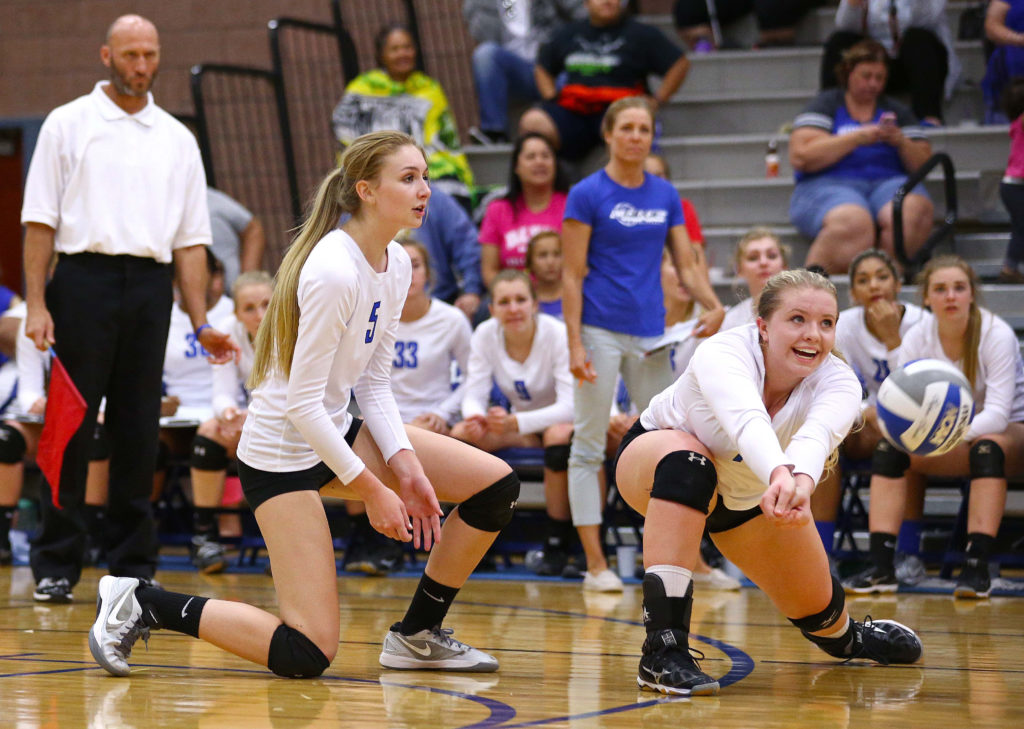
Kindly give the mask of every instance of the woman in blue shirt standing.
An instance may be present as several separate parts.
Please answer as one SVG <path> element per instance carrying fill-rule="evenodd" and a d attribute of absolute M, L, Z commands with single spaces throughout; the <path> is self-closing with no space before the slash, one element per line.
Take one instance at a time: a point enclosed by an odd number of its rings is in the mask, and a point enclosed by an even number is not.
<path fill-rule="evenodd" d="M 698 337 L 715 333 L 725 313 L 708 280 L 697 268 L 697 260 L 686 231 L 679 195 L 671 184 L 644 171 L 644 162 L 651 149 L 654 128 L 653 113 L 645 97 L 628 97 L 611 104 L 604 117 L 601 129 L 611 157 L 607 165 L 575 186 L 568 195 L 563 228 L 563 309 L 570 351 L 570 368 L 579 385 L 574 392 L 574 431 L 569 466 L 569 491 L 573 520 L 582 540 L 587 562 L 583 588 L 599 591 L 621 591 L 623 583 L 608 567 L 602 548 L 600 529 L 603 503 L 599 475 L 604 460 L 608 420 L 616 385 L 616 376 L 620 372 L 634 401 L 643 408 L 652 396 L 672 383 L 667 349 L 649 357 L 643 356 L 663 333 L 665 314 L 660 279 L 662 252 L 668 243 L 683 282 L 705 310 L 698 328 Z"/>

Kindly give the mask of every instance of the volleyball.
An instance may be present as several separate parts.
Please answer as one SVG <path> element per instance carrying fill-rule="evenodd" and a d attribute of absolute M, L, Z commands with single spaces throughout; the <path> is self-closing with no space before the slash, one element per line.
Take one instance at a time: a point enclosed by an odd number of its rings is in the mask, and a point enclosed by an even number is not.
<path fill-rule="evenodd" d="M 960 370 L 949 363 L 934 359 L 922 359 L 910 362 L 896 369 L 882 382 L 877 397 L 877 412 L 880 429 L 885 438 L 897 448 L 909 454 L 925 456 L 942 454 L 954 448 L 963 438 L 974 415 L 974 404 L 971 387 Z"/>

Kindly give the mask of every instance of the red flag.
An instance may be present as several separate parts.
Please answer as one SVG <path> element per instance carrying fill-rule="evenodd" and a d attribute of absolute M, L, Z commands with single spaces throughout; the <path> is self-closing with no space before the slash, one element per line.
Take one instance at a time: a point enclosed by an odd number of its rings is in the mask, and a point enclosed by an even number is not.
<path fill-rule="evenodd" d="M 60 510 L 59 498 L 60 478 L 65 450 L 69 441 L 77 431 L 83 420 L 87 407 L 86 402 L 55 354 L 52 359 L 49 388 L 45 413 L 45 421 L 38 445 L 36 460 L 37 464 L 50 485 L 54 505 Z"/>

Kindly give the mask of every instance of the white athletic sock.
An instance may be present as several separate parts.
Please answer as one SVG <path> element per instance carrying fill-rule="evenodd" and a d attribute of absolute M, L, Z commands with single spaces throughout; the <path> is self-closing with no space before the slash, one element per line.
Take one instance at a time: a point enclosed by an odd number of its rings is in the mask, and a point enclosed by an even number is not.
<path fill-rule="evenodd" d="M 818 633 L 814 634 L 820 637 L 833 639 L 843 636 L 852 625 L 852 624 L 848 616 L 845 623 L 836 623 L 828 633 Z"/>
<path fill-rule="evenodd" d="M 673 565 L 666 565 L 655 565 L 647 569 L 646 572 L 657 575 L 662 581 L 667 597 L 685 597 L 688 587 L 692 580 L 692 571 L 685 568 Z"/>

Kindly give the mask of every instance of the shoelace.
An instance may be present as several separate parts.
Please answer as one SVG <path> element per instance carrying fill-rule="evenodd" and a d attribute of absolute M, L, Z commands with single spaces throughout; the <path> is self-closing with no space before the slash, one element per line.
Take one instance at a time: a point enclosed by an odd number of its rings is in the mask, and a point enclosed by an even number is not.
<path fill-rule="evenodd" d="M 122 629 L 123 633 L 120 637 L 120 640 L 115 647 L 125 660 L 130 657 L 132 649 L 137 640 L 141 637 L 148 650 L 148 640 L 150 636 L 150 628 L 145 623 L 141 614 L 136 620 L 125 624 Z"/>
<path fill-rule="evenodd" d="M 842 662 L 846 663 L 857 658 L 865 657 L 874 660 L 883 665 L 889 665 L 889 661 L 887 657 L 868 648 L 868 636 L 876 630 L 871 616 L 867 615 L 861 623 L 859 623 L 861 629 L 860 642 L 860 648 Z"/>
<path fill-rule="evenodd" d="M 442 628 L 438 626 L 431 630 L 432 634 L 441 642 L 449 647 L 457 649 L 461 649 L 465 647 L 461 642 L 451 637 L 454 631 L 452 628 Z"/>

